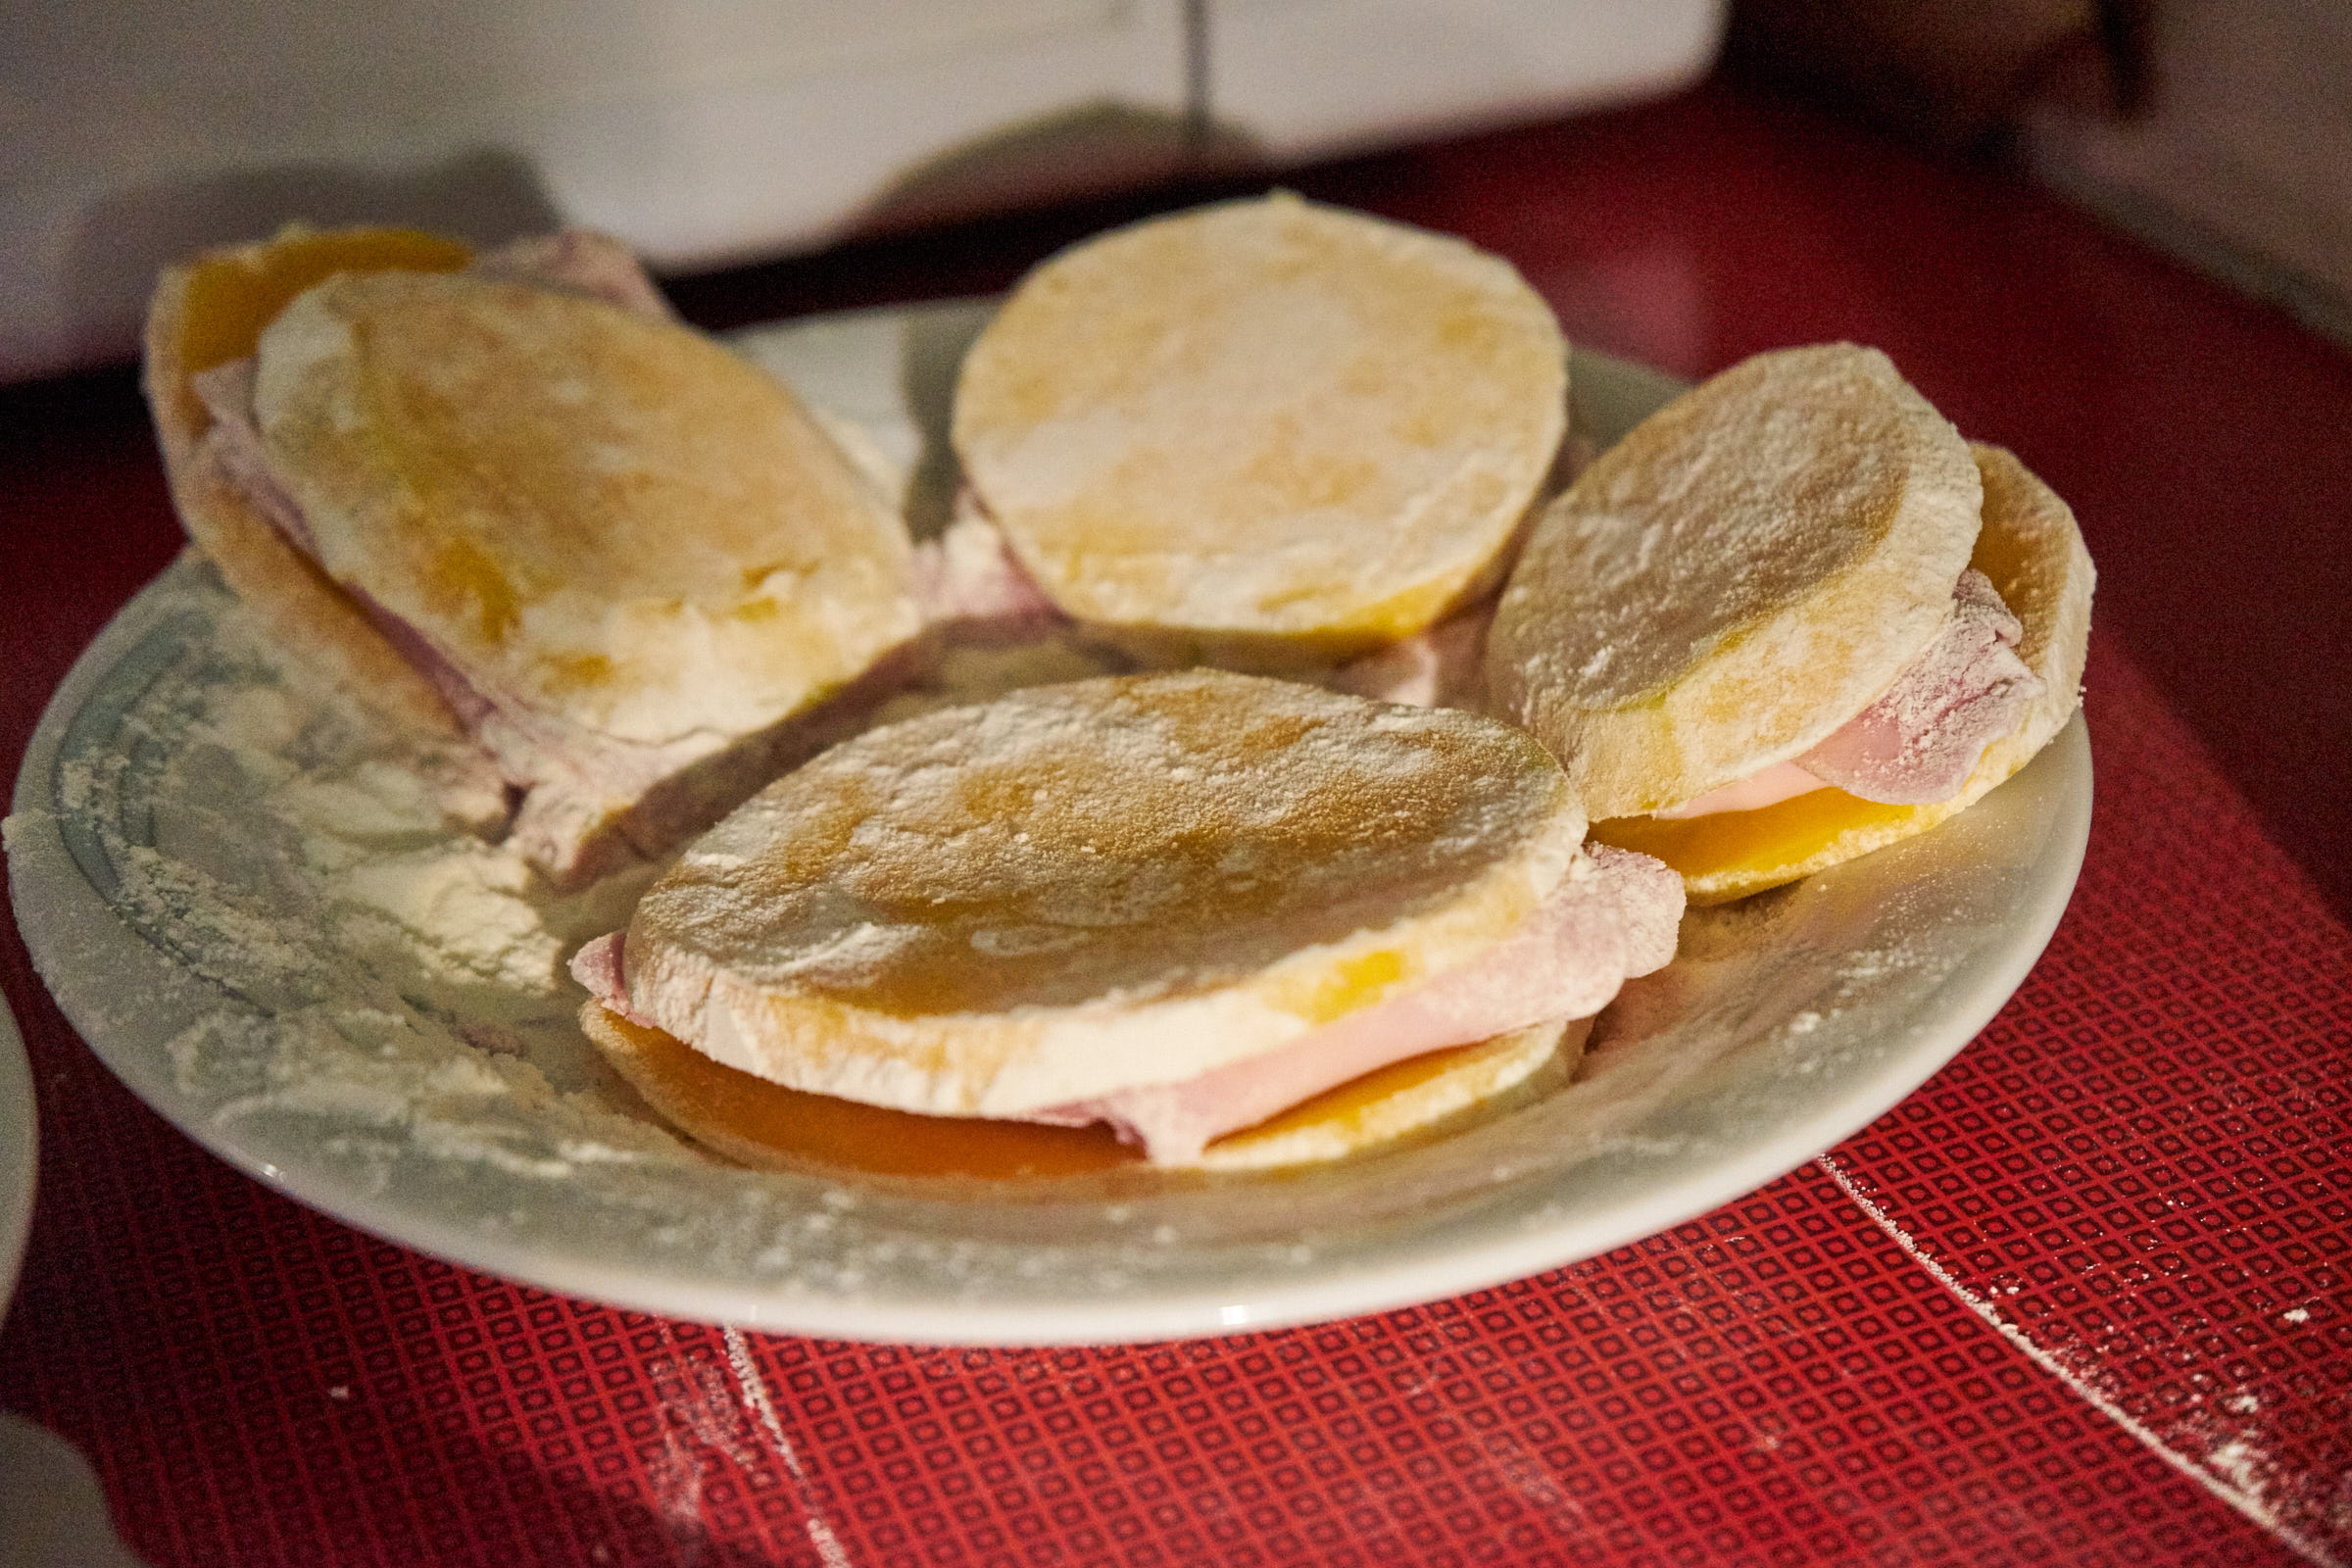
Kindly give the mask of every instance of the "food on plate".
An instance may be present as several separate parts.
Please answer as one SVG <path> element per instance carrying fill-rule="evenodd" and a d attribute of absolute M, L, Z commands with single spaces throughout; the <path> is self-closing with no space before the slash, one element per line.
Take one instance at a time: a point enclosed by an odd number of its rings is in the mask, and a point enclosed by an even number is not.
<path fill-rule="evenodd" d="M 642 899 L 625 929 L 587 945 L 572 967 L 592 995 L 583 1022 L 649 1101 L 723 1153 L 758 1159 L 762 1115 L 792 1119 L 794 1102 L 753 1107 L 714 1064 L 798 1092 L 943 1121 L 959 1137 L 978 1120 L 1111 1129 L 1157 1165 L 1275 1163 L 1339 1155 L 1496 1094 L 1549 1057 L 1566 1020 L 1590 1018 L 1622 985 L 1670 959 L 1684 897 L 1674 876 L 1641 855 L 1584 849 L 1585 815 L 1560 766 L 1523 731 L 1456 710 L 1397 707 L 1263 677 L 1203 669 L 1040 686 L 867 732 L 783 777 L 694 842 Z M 863 1115 L 800 1106 L 828 1127 Z"/>
<path fill-rule="evenodd" d="M 673 318 L 625 250 L 596 235 L 556 235 L 476 259 L 453 243 L 396 230 L 306 233 L 199 258 L 163 280 L 150 317 L 148 385 L 176 500 L 191 537 L 289 644 L 314 654 L 405 720 L 471 738 L 518 796 L 510 841 L 561 885 L 580 883 L 675 844 L 799 759 L 850 731 L 920 628 L 905 525 L 788 387 Z"/>
<path fill-rule="evenodd" d="M 361 609 L 281 535 L 239 482 L 194 377 L 250 355 L 261 327 L 299 293 L 336 271 L 355 269 L 448 270 L 466 266 L 471 252 L 456 242 L 413 230 L 368 229 L 317 232 L 290 229 L 270 243 L 215 251 L 164 271 L 152 300 L 145 331 L 144 384 L 175 507 L 193 545 L 299 662 L 357 699 L 392 731 L 405 737 L 449 814 L 482 829 L 503 825 L 509 809 L 496 766 L 466 734 L 432 683 L 377 631 Z"/>
<path fill-rule="evenodd" d="M 1596 460 L 1542 516 L 1500 599 L 1488 641 L 1487 677 L 1497 704 L 1557 753 L 1594 818 L 1594 839 L 1655 856 L 1680 871 L 1693 902 L 1720 903 L 1792 880 L 1934 825 L 2014 772 L 2060 729 L 2077 705 L 2093 573 L 2067 507 L 2004 452 L 1970 447 L 1878 351 L 1838 344 L 1761 354 L 1672 402 Z"/>
<path fill-rule="evenodd" d="M 1102 235 L 1036 269 L 964 358 L 949 423 L 962 482 L 945 532 L 916 546 L 856 437 L 758 368 L 680 324 L 616 242 L 569 232 L 483 254 L 407 230 L 303 231 L 201 258 L 166 276 L 149 321 L 148 393 L 188 534 L 284 642 L 409 733 L 460 817 L 505 833 L 553 897 L 685 847 L 627 921 L 574 956 L 586 1035 L 648 1105 L 705 1147 L 744 1164 L 922 1174 L 1049 1174 L 1124 1162 L 1220 1170 L 1308 1164 L 1379 1146 L 1565 1074 L 1621 983 L 1670 961 L 1685 903 L 1739 899 L 1932 826 L 2021 767 L 2074 712 L 2092 578 L 2071 513 L 2006 452 L 1969 446 L 1877 352 L 1839 344 L 1760 356 L 1676 400 L 1566 480 L 1566 350 L 1549 311 L 1506 264 L 1454 240 L 1277 195 L 1194 210 Z"/>
<path fill-rule="evenodd" d="M 968 353 L 956 392 L 952 439 L 977 506 L 1044 597 L 1091 631 L 1153 663 L 1204 662 L 1290 672 L 1337 663 L 1418 632 L 1493 589 L 1560 448 L 1566 417 L 1567 352 L 1549 309 L 1507 263 L 1457 240 L 1280 195 L 1199 208 L 1100 235 L 1039 266 L 1016 288 Z"/>

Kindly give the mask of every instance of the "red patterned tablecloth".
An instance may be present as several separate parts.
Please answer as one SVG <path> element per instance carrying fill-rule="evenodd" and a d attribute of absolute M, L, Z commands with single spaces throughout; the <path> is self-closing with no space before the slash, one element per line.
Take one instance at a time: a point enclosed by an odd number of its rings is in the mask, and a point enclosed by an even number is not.
<path fill-rule="evenodd" d="M 1447 1302 L 1312 1328 L 1144 1348 L 923 1349 L 746 1334 L 612 1310 L 460 1270 L 309 1213 L 200 1152 L 116 1086 L 39 990 L 13 927 L 0 942 L 0 981 L 23 1025 L 41 1102 L 42 1186 L 25 1275 L 0 1340 L 0 1404 L 70 1439 L 93 1460 L 127 1541 L 154 1564 L 2261 1564 L 2352 1559 L 2352 952 L 2342 830 L 2263 770 L 2289 754 L 2305 793 L 2347 782 L 2344 506 L 2352 484 L 2352 359 L 1992 173 L 1947 169 L 1719 85 L 1675 104 L 1319 171 L 1304 188 L 1467 234 L 1517 259 L 1583 339 L 1696 373 L 1769 343 L 1842 335 L 1883 343 L 1969 432 L 2012 444 L 2077 503 L 2104 575 L 2087 693 L 2098 799 L 2077 900 L 2027 986 L 1950 1065 L 1873 1127 L 1746 1199 L 1612 1254 Z M 169 510 L 119 381 L 9 394 L 0 759 L 12 771 L 44 696 L 81 643 L 172 548 Z M 991 283 L 1082 220 L 1069 216 L 868 251 L 858 281 L 835 260 L 683 290 L 704 319 Z"/>

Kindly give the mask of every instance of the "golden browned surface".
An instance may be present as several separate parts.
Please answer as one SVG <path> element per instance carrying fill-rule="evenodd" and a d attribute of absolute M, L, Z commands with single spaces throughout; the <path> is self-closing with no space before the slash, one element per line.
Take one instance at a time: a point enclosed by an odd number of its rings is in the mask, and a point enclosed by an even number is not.
<path fill-rule="evenodd" d="M 1584 819 L 1555 763 L 1523 733 L 1456 711 L 1399 709 L 1257 677 L 1198 671 L 1096 680 L 1018 692 L 982 707 L 947 710 L 859 737 L 782 779 L 694 845 L 639 905 L 625 947 L 632 1004 L 715 1055 L 794 1086 L 929 1110 L 994 1113 L 1086 1098 L 1140 1081 L 1172 1081 L 1261 1053 L 1481 951 L 1514 928 L 1568 868 Z M 1143 1068 L 1099 1059 L 1099 1041 L 1157 1039 Z"/>
<path fill-rule="evenodd" d="M 1206 655 L 1275 663 L 1334 660 L 1419 630 L 1483 586 L 1544 475 L 1564 429 L 1565 349 L 1547 308 L 1505 263 L 1454 240 L 1279 196 L 1196 210 L 1101 236 L 1038 268 L 1005 304 L 965 362 L 955 410 L 955 442 L 972 482 L 1027 568 L 1063 609 L 1156 657 Z"/>
<path fill-rule="evenodd" d="M 1607 817 L 1666 808 L 1805 750 L 1872 701 L 1936 633 L 1977 534 L 1982 486 L 1963 440 L 1876 350 L 1829 345 L 1758 355 L 1672 402 L 1595 461 L 1541 517 L 1502 596 L 1488 646 L 1488 676 L 1499 701 L 1559 754 L 1591 810 Z"/>
<path fill-rule="evenodd" d="M 252 354 L 261 330 L 296 296 L 335 272 L 394 270 L 445 271 L 465 267 L 471 255 L 464 244 L 412 229 L 357 228 L 320 232 L 293 226 L 270 241 L 211 251 L 164 271 L 152 300 L 146 334 L 145 383 L 168 459 L 178 460 L 202 432 L 210 417 L 188 384 L 192 375 Z"/>
<path fill-rule="evenodd" d="M 794 987 L 897 1014 L 982 1012 L 1080 1003 L 1115 990 L 1212 987 L 1250 976 L 1294 951 L 1451 904 L 1490 867 L 1514 864 L 1531 840 L 1550 837 L 1569 799 L 1555 767 L 1516 732 L 1452 711 L 1408 711 L 1262 679 L 1207 671 L 1155 677 L 1118 677 L 1017 692 L 987 706 L 946 710 L 860 737 L 783 779 L 702 842 L 644 900 L 631 936 L 738 954 L 745 972 L 789 975 Z M 1379 948 L 1298 992 L 1319 1020 L 1351 1008 L 1360 983 L 1382 987 L 1401 977 L 1404 960 Z M 877 962 L 809 962 L 864 925 L 886 926 L 906 944 Z"/>
<path fill-rule="evenodd" d="M 387 273 L 342 275 L 300 297 L 261 335 L 256 413 L 274 465 L 305 512 L 326 569 L 424 632 L 477 680 L 510 691 L 532 708 L 626 740 L 661 744 L 700 731 L 733 735 L 772 722 L 851 678 L 913 630 L 905 530 L 783 384 L 699 334 L 584 297 L 480 277 Z"/>

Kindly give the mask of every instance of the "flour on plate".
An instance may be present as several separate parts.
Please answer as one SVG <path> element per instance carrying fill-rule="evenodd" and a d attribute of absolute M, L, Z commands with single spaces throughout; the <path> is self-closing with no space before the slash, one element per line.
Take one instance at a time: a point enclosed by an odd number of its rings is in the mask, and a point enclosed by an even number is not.
<path fill-rule="evenodd" d="M 583 995 L 564 965 L 583 941 L 620 926 L 660 864 L 641 867 L 566 896 L 552 891 L 515 853 L 473 831 L 479 805 L 436 787 L 435 740 L 398 732 L 279 658 L 261 629 L 203 567 L 177 571 L 165 589 L 213 625 L 137 697 L 113 743 L 69 756 L 60 769 L 61 804 L 98 830 L 98 849 L 118 885 L 110 902 L 147 938 L 220 994 L 169 1046 L 177 1087 L 221 1125 L 264 1111 L 309 1113 L 395 1135 L 443 1155 L 548 1178 L 568 1165 L 707 1160 L 657 1124 L 582 1037 L 574 1018 Z M 1040 682 L 1103 672 L 1085 651 L 1052 642 L 1020 649 L 955 651 L 892 705 L 891 717 Z"/>

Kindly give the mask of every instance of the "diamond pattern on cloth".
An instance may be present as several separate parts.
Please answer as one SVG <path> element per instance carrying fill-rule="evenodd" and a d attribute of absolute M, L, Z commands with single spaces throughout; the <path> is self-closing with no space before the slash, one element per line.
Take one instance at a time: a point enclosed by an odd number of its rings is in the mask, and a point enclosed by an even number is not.
<path fill-rule="evenodd" d="M 2083 883 L 2047 956 L 1984 1035 L 1915 1096 L 1828 1156 L 1708 1215 L 1600 1257 L 1454 1300 L 1312 1328 L 1161 1346 L 1064 1349 L 923 1349 L 752 1335 L 624 1313 L 463 1271 L 306 1212 L 172 1135 L 104 1073 L 9 954 L 7 972 L 46 1107 L 41 1219 L 0 1356 L 0 1403 L 53 1427 L 92 1456 L 131 1544 L 155 1564 L 1078 1565 L 1314 1564 L 2285 1564 L 2349 1555 L 2346 1041 L 2352 1039 L 2352 944 L 2133 668 L 2102 640 L 2088 682 L 2099 798 Z"/>

